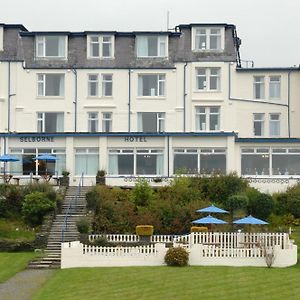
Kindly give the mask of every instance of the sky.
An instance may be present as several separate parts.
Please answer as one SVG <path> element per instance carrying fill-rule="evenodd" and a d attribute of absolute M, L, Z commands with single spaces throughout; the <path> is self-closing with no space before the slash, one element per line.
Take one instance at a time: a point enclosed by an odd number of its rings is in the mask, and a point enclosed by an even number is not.
<path fill-rule="evenodd" d="M 256 67 L 283 67 L 298 66 L 300 62 L 300 0 L 181 0 L 83 0 L 1 0 L 0 23 L 15 24 L 22 24 L 30 31 L 75 31 L 98 30 L 135 31 L 158 31 L 167 29 L 167 15 L 169 11 L 169 27 L 173 28 L 179 24 L 202 23 L 227 23 L 236 25 L 238 36 L 243 40 L 240 50 L 242 60 L 253 60 Z"/>

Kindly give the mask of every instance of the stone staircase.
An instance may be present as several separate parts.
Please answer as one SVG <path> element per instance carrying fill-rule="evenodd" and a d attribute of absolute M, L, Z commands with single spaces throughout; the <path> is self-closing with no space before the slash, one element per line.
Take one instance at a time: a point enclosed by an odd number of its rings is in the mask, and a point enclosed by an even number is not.
<path fill-rule="evenodd" d="M 61 212 L 55 216 L 51 229 L 49 233 L 47 247 L 45 251 L 45 255 L 43 257 L 35 259 L 29 263 L 28 268 L 60 268 L 61 260 L 61 252 L 62 230 L 66 214 L 68 210 L 70 202 L 76 195 L 77 187 L 68 187 L 65 197 L 63 201 Z M 76 202 L 76 204 L 74 200 L 70 210 L 67 223 L 67 227 L 64 232 L 64 242 L 79 240 L 79 232 L 77 231 L 76 222 L 86 215 L 86 203 L 85 194 L 89 191 L 90 187 L 81 187 L 81 190 Z"/>

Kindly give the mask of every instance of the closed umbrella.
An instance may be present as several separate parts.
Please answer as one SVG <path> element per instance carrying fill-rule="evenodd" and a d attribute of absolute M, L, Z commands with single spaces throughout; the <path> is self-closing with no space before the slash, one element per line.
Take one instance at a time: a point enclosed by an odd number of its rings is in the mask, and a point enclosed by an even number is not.
<path fill-rule="evenodd" d="M 250 215 L 249 216 L 236 220 L 232 223 L 237 224 L 254 225 L 266 225 L 269 223 L 265 221 L 254 217 Z"/>
<path fill-rule="evenodd" d="M 4 183 L 6 183 L 5 174 L 6 176 L 6 166 L 7 162 L 12 162 L 19 161 L 19 159 L 9 155 L 5 154 L 1 156 L 0 157 L 0 161 L 3 162 L 4 162 L 4 169 L 3 176 L 4 174 L 3 179 Z"/>
<path fill-rule="evenodd" d="M 211 206 L 205 208 L 199 209 L 195 212 L 204 213 L 202 212 L 211 213 L 230 213 L 227 211 L 217 207 L 212 204 Z"/>

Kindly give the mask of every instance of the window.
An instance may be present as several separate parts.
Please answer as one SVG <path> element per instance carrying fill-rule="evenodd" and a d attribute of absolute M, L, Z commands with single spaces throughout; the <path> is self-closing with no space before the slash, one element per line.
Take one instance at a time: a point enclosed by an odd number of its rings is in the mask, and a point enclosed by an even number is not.
<path fill-rule="evenodd" d="M 137 150 L 136 159 L 136 174 L 139 175 L 163 175 L 163 151 L 161 150 L 152 150 L 144 149 L 142 150 Z"/>
<path fill-rule="evenodd" d="M 254 76 L 254 99 L 264 99 L 265 97 L 265 87 L 264 76 Z"/>
<path fill-rule="evenodd" d="M 242 149 L 241 167 L 242 175 L 269 175 L 270 173 L 270 160 L 269 149 Z"/>
<path fill-rule="evenodd" d="M 89 112 L 88 115 L 88 132 L 98 132 L 98 113 L 96 112 Z"/>
<path fill-rule="evenodd" d="M 110 112 L 103 112 L 102 115 L 102 131 L 105 132 L 111 132 L 112 130 L 112 113 Z"/>
<path fill-rule="evenodd" d="M 216 172 L 221 173 L 226 173 L 226 149 L 213 149 L 209 148 L 199 149 L 192 149 L 174 149 L 174 173 L 191 174 L 199 174 L 197 173 L 206 174 L 211 174 Z"/>
<path fill-rule="evenodd" d="M 109 166 L 108 170 L 109 174 L 116 175 L 133 175 L 134 173 L 134 151 L 131 149 L 124 149 L 120 150 L 109 150 Z"/>
<path fill-rule="evenodd" d="M 273 149 L 272 152 L 272 175 L 300 175 L 300 149 L 294 148 L 287 149 L 283 148 L 284 149 L 281 148 L 277 149 Z"/>
<path fill-rule="evenodd" d="M 66 58 L 66 37 L 64 36 L 46 35 L 48 36 L 36 36 L 36 57 L 39 58 Z"/>
<path fill-rule="evenodd" d="M 37 75 L 38 89 L 38 95 L 39 97 L 50 96 L 60 96 L 60 97 L 64 96 L 64 74 L 39 74 Z"/>
<path fill-rule="evenodd" d="M 253 124 L 254 136 L 263 136 L 264 134 L 264 122 L 265 114 L 263 113 L 254 113 L 253 116 L 254 119 Z"/>
<path fill-rule="evenodd" d="M 13 148 L 10 151 L 11 155 L 12 155 L 20 160 L 10 165 L 10 173 L 16 175 L 28 175 L 31 173 L 35 175 L 44 175 L 47 168 L 47 174 L 54 175 L 61 175 L 62 171 L 66 169 L 66 153 L 65 149 L 56 148 L 52 149 L 46 148 L 27 148 L 23 149 Z M 58 159 L 54 161 L 39 161 L 32 159 L 35 157 L 43 153 L 49 153 Z"/>
<path fill-rule="evenodd" d="M 210 91 L 219 91 L 220 89 L 220 68 L 196 68 L 196 86 L 197 90 Z"/>
<path fill-rule="evenodd" d="M 149 35 L 151 36 L 137 36 L 136 39 L 136 47 L 137 57 L 166 57 L 167 55 L 167 36 L 155 36 Z"/>
<path fill-rule="evenodd" d="M 270 114 L 269 126 L 270 136 L 280 136 L 280 114 L 276 113 L 277 114 L 272 113 L 274 114 Z"/>
<path fill-rule="evenodd" d="M 159 97 L 165 96 L 165 75 L 160 74 L 150 75 L 146 74 L 148 75 L 139 75 L 138 80 L 138 95 L 141 96 L 149 96 L 156 97 L 161 96 Z"/>
<path fill-rule="evenodd" d="M 114 175 L 163 175 L 164 165 L 163 154 L 163 150 L 151 149 L 110 149 L 109 152 L 109 174 Z"/>
<path fill-rule="evenodd" d="M 104 35 L 100 36 L 89 36 L 87 40 L 88 40 L 88 57 L 91 58 L 112 58 L 114 55 L 113 51 L 114 43 L 114 37 L 110 35 Z"/>
<path fill-rule="evenodd" d="M 220 130 L 220 107 L 214 106 L 206 107 L 202 106 L 204 107 L 196 107 L 196 130 L 199 131 L 213 131 Z"/>
<path fill-rule="evenodd" d="M 96 74 L 91 74 L 89 75 L 88 76 L 88 96 L 93 97 L 97 97 L 98 95 L 98 84 L 99 86 L 98 79 L 98 75 Z"/>
<path fill-rule="evenodd" d="M 97 172 L 99 169 L 99 149 L 97 148 L 78 148 L 76 149 L 75 150 L 75 174 L 80 176 L 83 172 L 84 174 L 85 175 L 91 175 L 95 176 Z"/>
<path fill-rule="evenodd" d="M 141 132 L 162 132 L 166 129 L 164 128 L 165 122 L 165 113 L 161 112 L 140 112 L 142 113 L 138 113 L 138 131 Z"/>
<path fill-rule="evenodd" d="M 64 113 L 62 112 L 57 113 L 51 112 L 41 112 L 37 113 L 37 131 L 40 132 L 63 132 L 64 130 Z"/>
<path fill-rule="evenodd" d="M 281 97 L 281 77 L 279 76 L 270 76 L 269 79 L 269 98 L 272 99 L 280 99 Z"/>
<path fill-rule="evenodd" d="M 194 31 L 195 38 L 194 41 L 194 50 L 198 51 L 209 50 L 215 50 L 217 51 L 222 50 L 222 32 L 221 28 L 195 28 Z"/>
<path fill-rule="evenodd" d="M 102 96 L 107 97 L 112 96 L 112 75 L 110 74 L 103 74 L 102 77 Z"/>

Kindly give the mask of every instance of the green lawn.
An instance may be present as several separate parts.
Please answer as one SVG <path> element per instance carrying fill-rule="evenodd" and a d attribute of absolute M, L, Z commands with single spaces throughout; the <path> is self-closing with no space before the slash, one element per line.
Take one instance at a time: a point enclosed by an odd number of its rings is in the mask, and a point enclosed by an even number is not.
<path fill-rule="evenodd" d="M 300 299 L 300 266 L 283 269 L 224 267 L 186 267 L 182 268 L 162 267 L 141 267 L 119 268 L 70 269 L 58 271 L 46 284 L 33 299 L 65 299 L 178 299 L 256 299 Z"/>
<path fill-rule="evenodd" d="M 0 283 L 5 281 L 12 276 L 22 270 L 26 267 L 28 262 L 36 255 L 34 252 L 20 252 L 14 253 L 0 252 Z"/>

